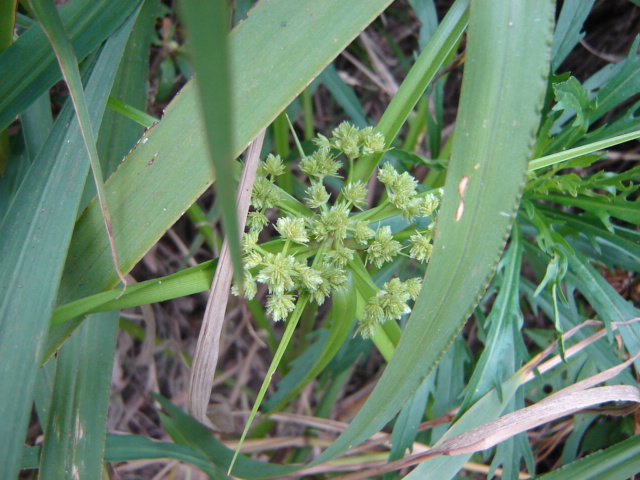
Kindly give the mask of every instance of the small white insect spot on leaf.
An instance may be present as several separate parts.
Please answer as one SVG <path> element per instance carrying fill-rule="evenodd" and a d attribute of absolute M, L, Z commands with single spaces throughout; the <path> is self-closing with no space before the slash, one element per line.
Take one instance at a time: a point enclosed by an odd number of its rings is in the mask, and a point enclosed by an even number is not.
<path fill-rule="evenodd" d="M 475 170 L 479 169 L 480 165 L 480 163 L 478 163 L 474 165 L 474 170 Z"/>
<path fill-rule="evenodd" d="M 455 220 L 456 222 L 460 220 L 463 214 L 464 210 L 464 202 L 461 200 L 459 205 L 456 211 Z"/>
<path fill-rule="evenodd" d="M 461 197 L 464 197 L 464 195 L 466 191 L 467 185 L 468 187 L 469 178 L 468 176 L 464 176 L 460 181 L 458 186 L 458 190 Z"/>

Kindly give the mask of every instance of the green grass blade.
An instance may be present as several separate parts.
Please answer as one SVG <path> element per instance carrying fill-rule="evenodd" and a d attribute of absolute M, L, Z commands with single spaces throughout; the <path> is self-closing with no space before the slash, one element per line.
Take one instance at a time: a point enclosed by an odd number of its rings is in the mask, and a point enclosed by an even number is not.
<path fill-rule="evenodd" d="M 89 166 L 71 103 L 67 103 L 61 112 L 41 153 L 35 161 L 9 207 L 0 226 L 0 237 L 4 242 L 0 257 L 0 374 L 3 386 L 0 392 L 0 478 L 12 478 L 16 476 L 21 447 L 30 412 L 36 373 L 40 365 L 45 339 L 63 268 L 80 198 Z M 87 99 L 94 123 L 99 125 L 106 99 L 105 93 L 110 90 L 119 57 L 101 55 L 92 70 L 86 89 Z M 121 38 L 112 38 L 123 46 L 127 37 Z"/>
<path fill-rule="evenodd" d="M 56 327 L 67 321 L 82 315 L 104 311 L 119 310 L 168 300 L 205 291 L 210 288 L 217 262 L 215 259 L 164 277 L 152 279 L 129 286 L 124 294 L 120 297 L 118 291 L 105 291 L 61 306 L 55 309 L 52 316 L 51 326 Z"/>
<path fill-rule="evenodd" d="M 531 160 L 529 164 L 529 170 L 533 171 L 569 160 L 617 145 L 626 142 L 640 138 L 640 131 L 635 131 L 629 133 L 591 143 L 574 148 L 562 151 L 555 154 L 549 155 Z"/>
<path fill-rule="evenodd" d="M 535 480 L 598 480 L 602 479 L 613 480 L 625 480 L 634 476 L 640 471 L 640 435 L 636 435 L 615 445 L 582 458 L 558 469 L 551 473 L 535 477 Z"/>
<path fill-rule="evenodd" d="M 552 69 L 555 72 L 564 60 L 585 35 L 582 30 L 584 22 L 588 15 L 595 0 L 570 0 L 564 2 L 558 20 L 554 34 L 554 38 L 552 48 Z"/>
<path fill-rule="evenodd" d="M 469 0 L 457 0 L 451 7 L 413 66 L 380 120 L 376 130 L 384 134 L 386 143 L 389 147 L 428 86 L 433 80 L 452 50 L 458 46 L 459 39 L 464 33 L 467 24 Z M 356 164 L 353 179 L 367 180 L 383 156 L 383 153 L 373 155 L 368 159 L 362 159 Z"/>
<path fill-rule="evenodd" d="M 251 411 L 249 415 L 228 469 L 228 476 L 232 471 L 237 457 L 254 419 L 263 400 L 272 378 L 278 367 L 281 361 L 285 351 L 292 337 L 301 315 L 309 299 L 309 295 L 300 295 L 296 302 L 296 306 L 287 319 L 284 333 L 277 350 L 266 374 Z"/>
<path fill-rule="evenodd" d="M 227 35 L 228 31 L 229 8 L 226 1 L 203 2 L 195 0 L 181 0 L 181 5 L 196 73 L 196 80 L 204 122 L 209 155 L 218 177 L 226 180 L 216 183 L 216 201 L 220 202 L 222 217 L 230 252 L 236 282 L 242 283 L 242 266 L 236 203 L 236 195 L 238 184 L 235 179 L 232 162 L 234 158 L 234 132 L 231 119 L 234 106 L 231 102 L 231 74 Z"/>
<path fill-rule="evenodd" d="M 285 392 L 278 392 L 269 399 L 268 410 L 278 410 L 289 400 L 318 376 L 335 356 L 347 338 L 349 333 L 352 329 L 356 313 L 357 293 L 354 288 L 352 275 L 344 292 L 335 292 L 332 297 L 332 304 L 328 337 L 316 362 L 305 369 L 306 373 L 295 385 Z"/>
<path fill-rule="evenodd" d="M 519 304 L 519 282 L 522 253 L 522 245 L 518 234 L 514 234 L 509 249 L 503 257 L 505 269 L 500 289 L 487 320 L 490 325 L 486 341 L 486 346 L 477 363 L 472 376 L 467 385 L 465 397 L 460 407 L 460 413 L 464 412 L 481 397 L 513 375 L 521 362 L 517 350 L 519 333 L 522 322 L 522 315 Z"/>
<path fill-rule="evenodd" d="M 418 387 L 449 346 L 478 302 L 495 270 L 517 210 L 546 88 L 546 76 L 550 63 L 549 48 L 554 14 L 552 1 L 513 2 L 476 1 L 472 4 L 466 61 L 458 120 L 433 251 L 422 290 L 393 358 L 371 396 L 345 432 L 315 462 L 321 462 L 360 443 L 384 426 Z"/>
<path fill-rule="evenodd" d="M 149 128 L 158 121 L 158 119 L 131 105 L 115 98 L 110 97 L 106 105 L 115 112 L 133 121 L 143 127 Z M 140 84 L 132 82 L 132 87 L 138 87 Z M 141 135 L 138 135 L 135 140 L 137 141 Z M 145 2 L 145 6 L 150 3 Z M 139 108 L 145 108 L 143 106 Z"/>
<path fill-rule="evenodd" d="M 30 158 L 35 159 L 46 140 L 53 125 L 53 120 L 49 95 L 47 92 L 33 102 L 29 108 L 20 116 L 21 123 L 27 149 Z"/>
<path fill-rule="evenodd" d="M 107 102 L 108 107 L 104 114 L 97 143 L 103 174 L 107 177 L 116 169 L 126 155 L 144 133 L 144 127 L 133 120 L 114 110 L 111 105 L 112 101 L 124 105 L 127 112 L 134 110 L 146 120 L 151 120 L 152 124 L 158 120 L 144 113 L 147 107 L 149 68 L 148 55 L 152 36 L 155 34 L 154 30 L 159 0 L 145 0 L 139 13 L 129 39 L 119 66 L 114 83 L 114 87 Z M 94 182 L 87 182 L 81 204 L 81 209 L 85 207 L 96 194 Z"/>
<path fill-rule="evenodd" d="M 59 351 L 55 361 L 56 369 L 49 420 L 41 420 L 41 424 L 46 425 L 41 458 L 40 477 L 55 479 L 69 476 L 70 471 L 79 478 L 99 480 L 101 474 L 105 445 L 107 407 L 110 396 L 110 383 L 118 329 L 118 311 L 91 315 Z M 138 18 L 132 16 L 122 27 L 122 35 L 126 38 L 127 30 L 135 23 L 120 63 L 111 93 L 143 107 L 148 99 L 145 86 L 148 73 L 148 56 L 150 37 L 154 27 L 157 1 L 146 1 Z M 127 120 L 107 109 L 100 127 L 98 149 L 101 159 L 107 159 L 102 166 L 105 174 L 111 173 L 137 140 L 136 128 L 122 128 L 122 120 Z M 118 57 L 123 51 L 117 47 L 113 53 Z"/>
<path fill-rule="evenodd" d="M 15 20 L 15 16 L 17 5 L 17 0 L 7 0 L 0 3 L 0 52 L 4 51 L 13 41 L 13 36 Z M 5 169 L 10 153 L 10 149 L 8 132 L 4 129 L 0 129 L 0 175 L 4 174 Z"/>
<path fill-rule="evenodd" d="M 161 415 L 163 425 L 173 440 L 178 444 L 187 446 L 209 459 L 213 463 L 223 469 L 227 469 L 234 454 L 233 450 L 226 447 L 202 425 L 166 399 L 158 395 L 153 396 L 170 416 Z M 237 477 L 251 480 L 281 478 L 300 469 L 302 465 L 281 465 L 263 462 L 240 456 L 237 460 L 234 470 Z"/>
<path fill-rule="evenodd" d="M 37 24 L 26 32 L 12 45 L 0 55 L 0 71 L 12 73 L 0 76 L 0 130 L 5 128 L 34 101 L 62 78 L 54 53 L 41 27 Z M 60 12 L 64 25 L 72 39 L 77 58 L 81 60 L 97 48 L 126 20 L 139 3 L 139 0 L 76 0 L 61 7 Z"/>
<path fill-rule="evenodd" d="M 197 467 L 212 478 L 227 478 L 220 469 L 216 468 L 207 458 L 189 446 L 173 443 L 156 441 L 144 436 L 130 435 L 106 435 L 105 462 L 122 462 L 147 459 L 173 459 L 188 463 Z M 41 446 L 25 448 L 23 452 L 21 469 L 37 469 L 40 456 Z"/>
<path fill-rule="evenodd" d="M 570 268 L 574 275 L 573 281 L 592 307 L 597 311 L 599 317 L 605 324 L 610 332 L 611 322 L 623 322 L 640 316 L 640 311 L 622 297 L 581 254 L 567 254 Z M 640 351 L 640 326 L 637 322 L 626 325 L 620 325 L 619 330 L 626 348 L 628 352 L 633 353 Z M 636 361 L 636 368 L 640 362 Z"/>
<path fill-rule="evenodd" d="M 61 349 L 58 355 L 50 415 L 46 427 L 41 455 L 40 478 L 55 480 L 63 478 L 78 478 L 90 480 L 100 480 L 105 441 L 107 409 L 118 326 L 118 311 L 92 315 L 74 334 L 71 338 Z"/>
<path fill-rule="evenodd" d="M 112 227 L 111 216 L 104 184 L 103 174 L 96 145 L 96 136 L 90 118 L 76 57 L 72 45 L 56 8 L 52 0 L 29 0 L 29 4 L 42 26 L 53 47 L 65 80 L 68 86 L 79 123 L 80 128 L 89 159 L 97 191 L 97 195 L 109 242 L 114 267 L 121 281 L 126 285 L 126 281 L 119 267 Z"/>

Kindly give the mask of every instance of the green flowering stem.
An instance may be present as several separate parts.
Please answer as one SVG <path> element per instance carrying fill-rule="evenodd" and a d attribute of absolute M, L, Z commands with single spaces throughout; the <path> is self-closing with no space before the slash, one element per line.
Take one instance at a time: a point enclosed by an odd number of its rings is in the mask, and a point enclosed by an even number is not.
<path fill-rule="evenodd" d="M 359 294 L 362 298 L 364 302 L 358 302 L 358 306 L 356 312 L 356 317 L 361 320 L 363 313 L 364 305 L 369 298 L 377 294 L 380 290 L 375 284 L 359 256 L 355 256 L 354 259 L 348 262 L 348 267 L 352 272 L 356 288 Z M 396 321 L 388 321 L 383 324 L 376 326 L 375 333 L 372 338 L 373 343 L 383 356 L 386 361 L 389 362 L 398 343 L 402 332 Z"/>
<path fill-rule="evenodd" d="M 231 462 L 227 474 L 230 475 L 242 445 L 270 384 L 272 377 L 275 373 L 294 332 L 301 315 L 309 299 L 309 295 L 300 295 L 297 301 L 295 309 L 291 312 L 282 338 L 275 353 L 274 358 L 270 365 L 255 402 L 247 421 Z"/>
<path fill-rule="evenodd" d="M 386 362 L 390 362 L 398 342 L 394 343 L 391 338 L 387 333 L 387 328 L 392 325 L 396 327 L 401 334 L 401 332 L 395 321 L 389 321 L 382 324 L 376 325 L 374 334 L 372 338 L 373 343 L 382 355 Z"/>

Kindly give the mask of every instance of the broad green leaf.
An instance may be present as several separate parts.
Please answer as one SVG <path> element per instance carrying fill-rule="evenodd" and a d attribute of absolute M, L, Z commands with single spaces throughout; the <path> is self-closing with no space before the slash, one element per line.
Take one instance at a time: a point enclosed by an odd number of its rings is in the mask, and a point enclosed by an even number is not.
<path fill-rule="evenodd" d="M 34 101 L 31 105 L 20 117 L 23 134 L 29 155 L 30 159 L 35 159 L 49 134 L 53 124 L 50 99 L 47 92 Z"/>
<path fill-rule="evenodd" d="M 429 376 L 407 402 L 400 412 L 394 425 L 390 441 L 392 448 L 389 454 L 388 461 L 393 461 L 403 457 L 408 449 L 411 453 L 418 431 L 418 427 L 424 416 L 431 388 L 433 384 Z"/>
<path fill-rule="evenodd" d="M 636 435 L 615 445 L 587 456 L 547 474 L 535 477 L 535 480 L 598 480 L 602 479 L 613 480 L 626 480 L 640 472 L 640 435 Z"/>
<path fill-rule="evenodd" d="M 91 315 L 59 351 L 55 360 L 56 370 L 51 403 L 51 414 L 46 422 L 45 432 L 41 457 L 40 478 L 59 478 L 73 476 L 84 479 L 100 480 L 102 470 L 111 380 L 118 328 L 118 311 Z M 146 1 L 139 17 L 131 16 L 123 26 L 121 34 L 127 37 L 127 28 L 134 28 L 129 38 L 110 94 L 119 96 L 126 95 L 127 99 L 139 105 L 145 105 L 147 100 L 146 88 L 131 89 L 131 81 L 137 81 L 144 87 L 148 73 L 149 38 L 154 26 L 157 1 Z M 109 115 L 106 111 L 98 134 L 101 141 L 97 146 L 101 159 L 111 159 L 102 165 L 105 175 L 113 172 L 121 159 L 130 149 L 137 139 L 121 133 L 120 120 Z M 127 75 L 132 71 L 140 71 L 143 75 Z M 122 55 L 122 48 L 116 48 L 114 54 Z M 48 369 L 49 363 L 42 369 L 44 374 Z M 135 69 L 135 63 L 144 67 Z"/>
<path fill-rule="evenodd" d="M 132 31 L 118 68 L 113 88 L 106 106 L 110 107 L 112 101 L 124 103 L 126 107 L 146 111 L 148 92 L 149 63 L 148 57 L 151 38 L 154 33 L 155 24 L 159 0 L 145 0 Z M 143 134 L 144 127 L 111 108 L 106 108 L 97 141 L 97 147 L 99 152 L 103 174 L 107 177 L 113 173 L 127 154 Z M 80 207 L 84 209 L 96 193 L 94 182 L 87 182 Z"/>
<path fill-rule="evenodd" d="M 453 341 L 482 295 L 495 270 L 517 210 L 546 88 L 546 75 L 549 69 L 549 49 L 554 12 L 552 2 L 490 2 L 476 1 L 471 6 L 466 62 L 457 126 L 432 255 L 422 290 L 392 360 L 371 396 L 347 429 L 314 463 L 319 463 L 363 441 L 384 426 L 418 387 Z"/>
<path fill-rule="evenodd" d="M 42 446 L 39 478 L 44 479 L 78 478 L 90 480 L 99 480 L 101 475 L 106 429 L 106 421 L 114 354 L 118 329 L 118 312 L 109 312 L 90 316 L 61 349 L 58 354 L 51 408 Z"/>
<path fill-rule="evenodd" d="M 31 410 L 34 383 L 43 353 L 46 335 L 79 203 L 89 166 L 72 104 L 68 102 L 60 113 L 52 131 L 8 209 L 0 226 L 0 237 L 4 242 L 0 258 L 0 377 L 4 386 L 0 391 L 0 477 L 10 479 L 16 476 L 21 446 Z M 85 89 L 92 122 L 99 125 L 120 55 L 105 55 L 100 56 L 93 67 Z M 113 53 L 118 45 L 123 48 L 129 31 L 122 35 L 115 35 L 104 50 Z M 101 228 L 100 235 L 105 236 Z"/>
<path fill-rule="evenodd" d="M 5 128 L 32 103 L 63 77 L 50 44 L 40 26 L 36 24 L 21 36 L 13 45 L 0 54 L 0 71 L 12 73 L 0 76 L 0 130 Z M 70 35 L 77 58 L 81 60 L 97 48 L 125 21 L 139 4 L 140 0 L 75 0 L 61 7 L 60 12 L 64 25 Z"/>
<path fill-rule="evenodd" d="M 24 139 L 25 148 L 20 155 L 14 148 L 7 168 L 0 180 L 0 217 L 3 217 L 7 210 L 12 197 L 20 186 L 31 164 L 44 144 L 50 132 L 53 122 L 50 102 L 48 93 L 36 100 L 21 116 L 22 131 Z"/>

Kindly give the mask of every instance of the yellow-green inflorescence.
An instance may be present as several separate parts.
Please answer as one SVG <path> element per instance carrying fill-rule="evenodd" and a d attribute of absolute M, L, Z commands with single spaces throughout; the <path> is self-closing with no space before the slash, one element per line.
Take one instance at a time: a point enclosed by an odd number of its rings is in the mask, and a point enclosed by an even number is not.
<path fill-rule="evenodd" d="M 333 204 L 324 179 L 333 177 L 340 178 L 339 172 L 346 168 L 339 158 L 343 153 L 348 161 L 348 171 L 352 171 L 354 161 L 363 156 L 385 150 L 384 137 L 370 128 L 360 129 L 345 122 L 334 130 L 330 138 L 320 135 L 314 140 L 317 150 L 300 161 L 299 168 L 310 179 L 304 202 L 310 210 L 308 215 L 286 216 L 278 218 L 273 225 L 281 238 L 266 245 L 257 243 L 260 232 L 271 223 L 266 214 L 268 210 L 283 204 L 286 194 L 275 185 L 276 177 L 285 173 L 286 167 L 279 155 L 269 155 L 260 165 L 251 198 L 252 209 L 247 218 L 248 232 L 243 236 L 242 246 L 244 254 L 244 296 L 248 299 L 255 298 L 258 282 L 267 286 L 267 311 L 275 321 L 284 320 L 295 308 L 298 296 L 304 294 L 319 305 L 334 291 L 344 288 L 348 278 L 348 265 L 356 255 L 363 255 L 366 262 L 380 268 L 407 249 L 408 256 L 422 262 L 428 262 L 432 248 L 431 240 L 436 210 L 440 201 L 441 191 L 418 194 L 418 183 L 409 172 L 400 173 L 388 162 L 379 169 L 377 178 L 385 186 L 387 197 L 384 202 L 410 223 L 421 217 L 432 217 L 429 227 L 416 231 L 403 244 L 394 234 L 389 226 L 379 226 L 379 221 L 366 221 L 367 185 L 361 181 L 346 180 Z M 377 325 L 389 320 L 396 320 L 410 312 L 409 301 L 416 298 L 422 286 L 419 277 L 403 281 L 393 277 L 379 292 L 368 300 L 359 323 L 359 331 L 363 337 L 372 337 Z M 240 293 L 238 287 L 233 286 L 234 295 Z"/>

